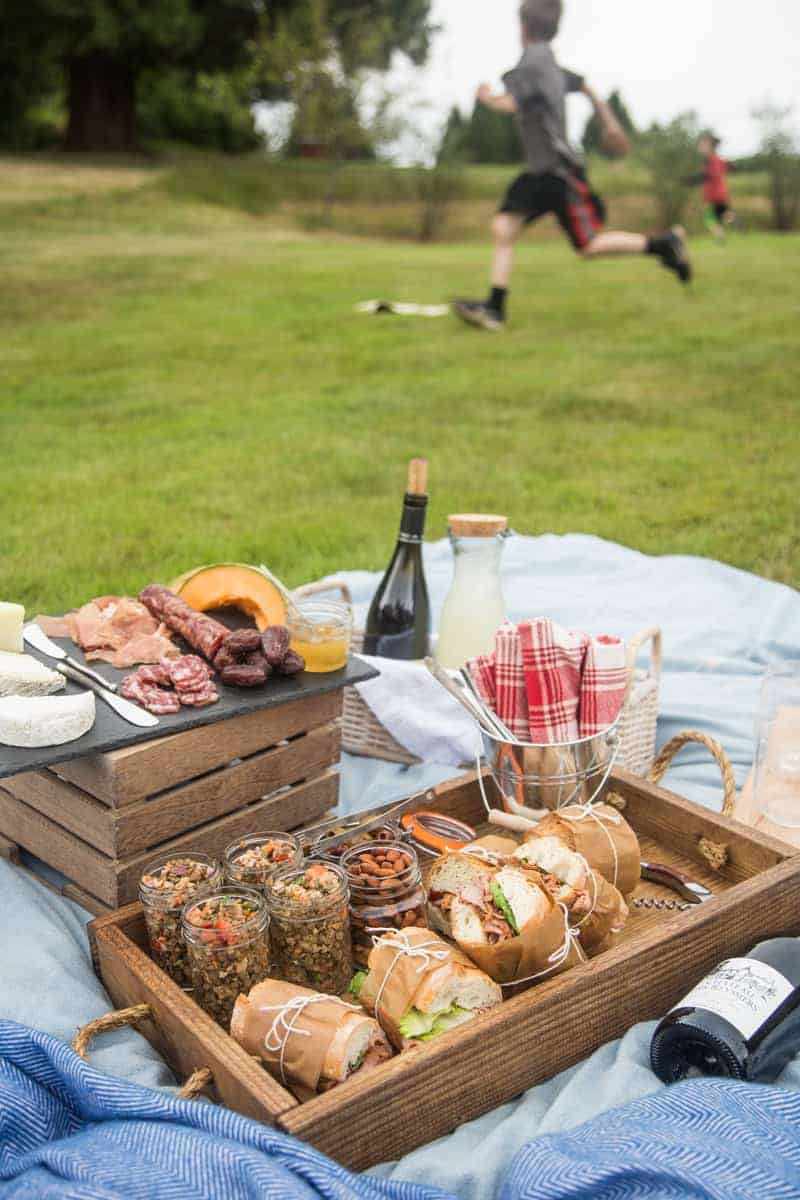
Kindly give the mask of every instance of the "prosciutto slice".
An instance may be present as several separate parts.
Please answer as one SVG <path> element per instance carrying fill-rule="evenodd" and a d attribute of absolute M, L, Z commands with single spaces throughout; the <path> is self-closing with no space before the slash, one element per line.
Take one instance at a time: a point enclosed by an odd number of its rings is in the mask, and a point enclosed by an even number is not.
<path fill-rule="evenodd" d="M 37 616 L 37 622 L 48 637 L 69 638 L 84 651 L 87 661 L 104 661 L 117 668 L 124 669 L 140 664 L 154 664 L 177 657 L 180 653 L 171 640 L 167 626 L 159 621 L 140 601 L 124 596 L 108 596 L 97 598 L 60 618 Z"/>

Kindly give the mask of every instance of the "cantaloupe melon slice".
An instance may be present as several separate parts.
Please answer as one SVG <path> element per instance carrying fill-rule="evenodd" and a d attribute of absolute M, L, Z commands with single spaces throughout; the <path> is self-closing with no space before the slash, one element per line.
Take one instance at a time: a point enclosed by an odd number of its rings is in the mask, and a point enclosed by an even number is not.
<path fill-rule="evenodd" d="M 261 631 L 272 625 L 284 624 L 286 619 L 286 603 L 279 589 L 259 568 L 245 564 L 227 563 L 202 567 L 186 573 L 169 586 L 197 611 L 233 606 L 252 617 Z"/>

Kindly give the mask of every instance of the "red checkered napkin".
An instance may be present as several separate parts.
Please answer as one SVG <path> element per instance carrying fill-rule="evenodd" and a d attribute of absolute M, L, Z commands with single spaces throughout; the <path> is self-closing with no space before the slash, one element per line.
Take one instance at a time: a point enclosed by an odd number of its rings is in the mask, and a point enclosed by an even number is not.
<path fill-rule="evenodd" d="M 493 654 L 476 657 L 467 662 L 466 667 L 481 698 L 500 718 L 514 735 L 521 741 L 529 741 L 529 729 L 521 647 L 515 625 L 506 621 L 498 630 L 495 636 L 495 649 Z"/>
<path fill-rule="evenodd" d="M 466 668 L 478 693 L 483 701 L 493 712 L 497 712 L 497 701 L 495 681 L 495 658 L 493 654 L 480 656 L 470 660 L 466 664 Z"/>
<path fill-rule="evenodd" d="M 498 630 L 495 637 L 495 652 L 494 656 L 496 700 L 495 711 L 510 731 L 521 741 L 531 741 L 522 647 L 517 627 L 507 620 Z"/>
<path fill-rule="evenodd" d="M 601 636 L 589 640 L 584 661 L 580 689 L 579 728 L 581 737 L 594 736 L 611 726 L 618 717 L 624 700 L 627 683 L 626 645 L 619 637 Z"/>
<path fill-rule="evenodd" d="M 528 706 L 530 741 L 537 744 L 551 744 L 574 741 L 579 737 L 578 713 L 581 690 L 581 670 L 589 639 L 583 634 L 570 633 L 545 617 L 521 623 L 517 627 L 522 656 L 525 689 Z"/>

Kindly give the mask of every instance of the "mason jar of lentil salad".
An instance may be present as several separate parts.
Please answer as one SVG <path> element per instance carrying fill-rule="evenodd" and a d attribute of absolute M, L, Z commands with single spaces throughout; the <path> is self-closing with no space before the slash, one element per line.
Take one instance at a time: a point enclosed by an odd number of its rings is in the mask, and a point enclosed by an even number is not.
<path fill-rule="evenodd" d="M 238 840 L 227 847 L 224 853 L 225 878 L 228 883 L 254 888 L 263 892 L 270 877 L 278 870 L 301 864 L 303 857 L 302 847 L 298 839 L 289 833 L 268 831 L 254 834 Z"/>
<path fill-rule="evenodd" d="M 224 1028 L 228 1029 L 237 997 L 269 977 L 269 916 L 264 896 L 253 888 L 231 887 L 195 900 L 185 907 L 182 917 L 182 925 L 195 1001 Z"/>
<path fill-rule="evenodd" d="M 186 949 L 181 930 L 181 914 L 184 907 L 191 900 L 218 890 L 222 884 L 222 870 L 216 859 L 200 853 L 164 855 L 152 862 L 145 870 L 140 881 L 139 896 L 143 906 L 151 953 L 155 962 L 180 986 L 187 988 L 191 986 Z"/>
<path fill-rule="evenodd" d="M 272 973 L 274 977 L 332 995 L 342 995 L 348 990 L 352 974 L 349 911 L 349 890 L 346 874 L 336 865 L 312 860 L 300 867 L 292 867 L 276 873 L 268 882 L 266 895 L 271 919 L 270 930 Z"/>

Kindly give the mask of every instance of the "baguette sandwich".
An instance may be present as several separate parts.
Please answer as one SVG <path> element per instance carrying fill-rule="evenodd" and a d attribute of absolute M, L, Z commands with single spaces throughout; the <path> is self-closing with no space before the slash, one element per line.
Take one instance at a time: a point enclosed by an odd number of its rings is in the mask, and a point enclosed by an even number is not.
<path fill-rule="evenodd" d="M 272 1075 L 302 1098 L 327 1091 L 357 1074 L 362 1074 L 378 1066 L 392 1056 L 392 1049 L 377 1022 L 355 1006 L 296 985 L 276 980 L 267 980 L 254 986 L 248 995 L 238 997 L 231 1020 L 230 1035 L 250 1054 L 261 1058 Z"/>
<path fill-rule="evenodd" d="M 502 1001 L 501 989 L 457 949 L 447 944 L 430 930 L 412 927 L 376 939 L 369 957 L 369 971 L 356 976 L 351 989 L 368 1012 L 374 1015 L 394 1045 L 400 1050 L 415 1042 L 428 1042 L 470 1020 Z"/>
<path fill-rule="evenodd" d="M 597 804 L 588 812 L 583 806 L 567 806 L 547 815 L 525 841 L 541 837 L 557 837 L 572 851 L 579 853 L 591 867 L 611 883 L 625 896 L 633 892 L 641 877 L 641 852 L 637 836 L 620 812 L 607 804 Z"/>
<path fill-rule="evenodd" d="M 597 950 L 611 934 L 619 932 L 624 926 L 628 916 L 628 908 L 620 892 L 599 873 L 591 869 L 583 858 L 555 836 L 532 837 L 515 851 L 515 858 L 528 869 L 537 872 L 544 886 L 557 902 L 564 904 L 568 913 L 570 924 L 577 928 L 584 949 Z"/>
<path fill-rule="evenodd" d="M 464 889 L 469 893 L 471 889 L 481 896 L 495 869 L 487 860 L 462 852 L 445 854 L 434 863 L 428 877 L 428 891 L 427 914 L 430 927 L 448 937 L 452 937 L 451 914 L 453 901 Z"/>
<path fill-rule="evenodd" d="M 451 924 L 453 937 L 464 952 L 492 978 L 505 985 L 534 982 L 538 978 L 549 977 L 586 958 L 567 928 L 566 908 L 555 901 L 536 873 L 527 871 L 521 864 L 504 866 L 492 873 L 481 892 L 475 888 L 464 890 L 454 898 L 451 908 Z"/>

